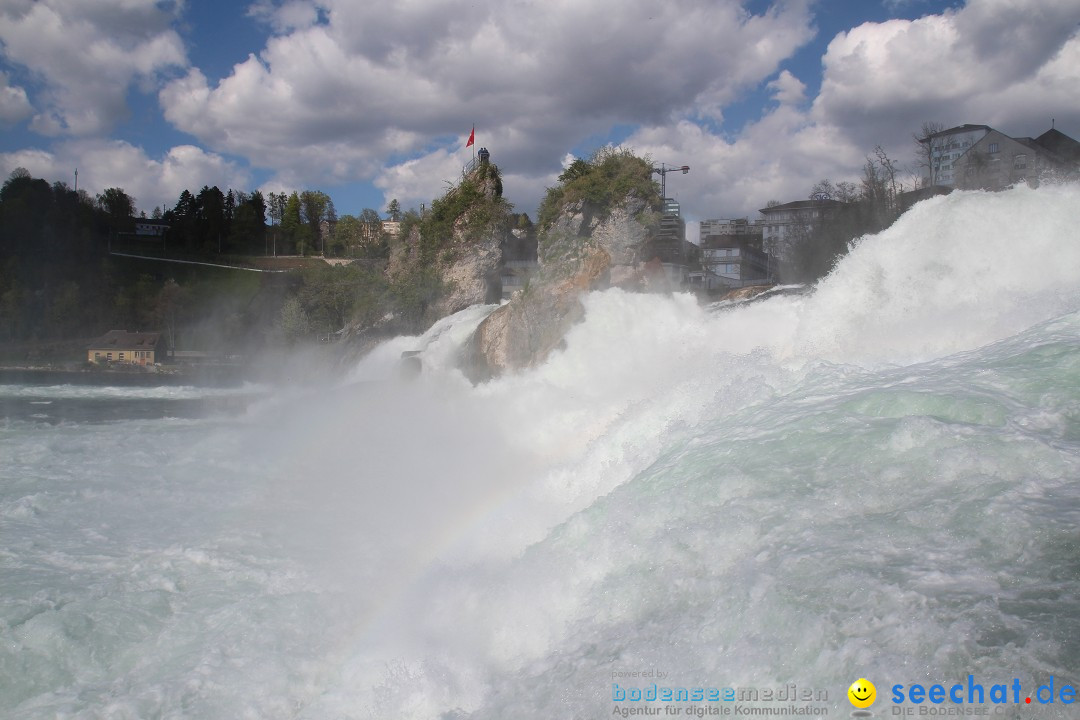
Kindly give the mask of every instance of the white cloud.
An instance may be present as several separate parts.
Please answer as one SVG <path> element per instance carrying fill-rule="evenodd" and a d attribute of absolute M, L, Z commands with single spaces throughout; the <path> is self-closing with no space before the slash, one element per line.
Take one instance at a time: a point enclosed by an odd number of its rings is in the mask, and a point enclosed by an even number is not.
<path fill-rule="evenodd" d="M 778 77 L 767 84 L 767 89 L 774 91 L 774 96 L 776 100 L 783 104 L 795 105 L 804 101 L 805 97 L 806 85 L 791 73 L 787 70 L 783 70 Z"/>
<path fill-rule="evenodd" d="M 1075 64 L 1071 72 L 1059 62 L 1063 56 L 1075 57 L 1080 6 L 1075 0 L 972 0 L 964 8 L 912 21 L 896 20 L 878 24 L 864 24 L 834 38 L 824 58 L 824 79 L 812 113 L 816 121 L 849 128 L 865 143 L 883 142 L 897 136 L 896 127 L 917 128 L 923 120 L 938 120 L 952 125 L 965 122 L 1003 125 L 1005 133 L 1035 132 L 1029 125 L 1056 108 L 1080 125 L 1080 101 Z M 1025 94 L 1034 104 L 1018 102 L 1017 93 Z"/>
<path fill-rule="evenodd" d="M 0 46 L 6 60 L 25 67 L 44 84 L 36 100 L 40 110 L 30 125 L 35 131 L 48 135 L 66 134 L 88 136 L 106 132 L 127 115 L 125 96 L 133 81 L 145 82 L 168 68 L 185 66 L 187 62 L 182 40 L 170 26 L 180 6 L 148 0 L 101 0 L 91 3 L 80 0 L 10 0 L 0 5 Z"/>
<path fill-rule="evenodd" d="M 11 126 L 27 118 L 34 112 L 25 91 L 22 87 L 10 85 L 7 74 L 0 71 L 0 126 Z"/>
<path fill-rule="evenodd" d="M 811 37 L 810 19 L 804 0 L 782 3 L 760 16 L 749 15 L 736 0 L 655 2 L 651 0 L 558 0 L 546 3 L 494 0 L 415 0 L 393 3 L 358 3 L 347 0 L 322 0 L 320 20 L 312 22 L 312 3 L 258 3 L 251 9 L 290 31 L 269 39 L 265 49 L 234 68 L 232 74 L 213 84 L 197 69 L 167 85 L 159 95 L 169 121 L 216 150 L 239 154 L 255 164 L 308 179 L 309 184 L 373 178 L 390 158 L 430 157 L 421 163 L 439 164 L 438 152 L 474 123 L 504 167 L 523 175 L 547 176 L 560 158 L 583 138 L 608 132 L 613 124 L 658 124 L 679 116 L 717 116 L 722 106 L 776 72 L 780 62 Z M 379 186 L 406 188 L 414 160 L 397 160 Z"/>
<path fill-rule="evenodd" d="M 1052 115 L 1062 131 L 1080 138 L 1080 48 L 1080 6 L 1073 0 L 972 0 L 964 8 L 911 21 L 901 20 L 863 24 L 833 38 L 823 59 L 824 72 L 821 90 L 808 111 L 799 108 L 806 87 L 786 70 L 767 85 L 779 105 L 733 137 L 717 134 L 691 122 L 650 126 L 635 132 L 624 144 L 654 157 L 689 162 L 693 180 L 678 178 L 668 188 L 693 218 L 752 215 L 770 199 L 785 201 L 805 198 L 817 179 L 857 180 L 865 158 L 879 143 L 902 168 L 913 166 L 912 135 L 926 119 L 952 124 L 988 124 L 1015 136 L 1037 135 L 1049 128 Z"/>
<path fill-rule="evenodd" d="M 149 213 L 156 206 L 173 207 L 184 188 L 196 192 L 204 185 L 216 185 L 222 189 L 247 189 L 251 180 L 247 172 L 219 155 L 188 145 L 175 146 L 159 159 L 150 158 L 142 149 L 121 141 L 75 140 L 61 143 L 53 150 L 27 149 L 9 153 L 0 153 L 0 175 L 6 177 L 16 167 L 26 167 L 33 176 L 74 185 L 74 170 L 79 169 L 78 186 L 93 195 L 109 187 L 121 187 L 136 200 L 137 207 Z"/>
<path fill-rule="evenodd" d="M 286 33 L 293 30 L 305 28 L 317 23 L 319 19 L 319 12 L 315 3 L 308 0 L 292 0 L 279 4 L 275 4 L 269 0 L 260 0 L 250 6 L 248 11 L 249 15 L 269 24 L 278 33 Z"/>
<path fill-rule="evenodd" d="M 803 198 L 819 178 L 857 179 L 866 155 L 881 143 L 901 165 L 910 161 L 911 134 L 923 121 L 1000 123 L 1006 131 L 1024 135 L 1043 129 L 1030 123 L 1053 108 L 1060 121 L 1080 117 L 1074 28 L 1080 17 L 1074 0 L 971 0 L 966 7 L 919 19 L 864 24 L 834 37 L 824 58 L 820 95 L 810 99 L 799 68 L 777 72 L 781 62 L 810 37 L 810 16 L 801 2 L 779 4 L 760 16 L 749 15 L 737 2 L 555 1 L 541 6 L 523 2 L 413 0 L 389 5 L 333 1 L 265 3 L 255 7 L 282 32 L 215 85 L 195 68 L 160 93 L 169 120 L 215 149 L 242 155 L 254 164 L 271 166 L 294 186 L 372 178 L 385 195 L 416 205 L 439 195 L 467 159 L 462 135 L 475 121 L 479 140 L 503 169 L 506 196 L 531 213 L 568 152 L 585 138 L 602 137 L 616 124 L 639 127 L 624 144 L 638 151 L 691 163 L 692 177 L 671 187 L 692 217 L 753 213 L 768 200 Z M 733 136 L 720 122 L 725 106 L 764 82 L 777 105 Z M 1023 108 L 1010 97 L 1030 98 Z"/>
<path fill-rule="evenodd" d="M 462 158 L 441 149 L 418 158 L 406 161 L 388 168 L 381 174 L 375 182 L 376 187 L 383 191 L 386 199 L 397 198 L 405 208 L 417 206 L 443 194 L 450 184 L 454 184 L 461 180 L 463 166 Z"/>
<path fill-rule="evenodd" d="M 901 165 L 911 160 L 911 134 L 924 121 L 987 123 L 1013 135 L 1039 134 L 1054 116 L 1060 130 L 1080 137 L 1080 7 L 1075 0 L 971 0 L 964 7 L 921 18 L 862 24 L 834 37 L 821 61 L 822 81 L 818 96 L 806 97 L 818 65 L 780 67 L 812 35 L 809 0 L 782 2 L 754 16 L 735 0 L 555 0 L 542 4 L 520 0 L 410 0 L 364 3 L 347 0 L 256 0 L 248 12 L 274 29 L 265 46 L 217 81 L 193 67 L 163 85 L 158 97 L 167 120 L 214 152 L 189 148 L 190 157 L 150 159 L 139 149 L 99 141 L 113 162 L 129 168 L 151 163 L 150 193 L 174 201 L 166 170 L 201 169 L 219 178 L 244 176 L 223 154 L 234 154 L 274 173 L 264 188 L 324 187 L 365 179 L 409 207 L 437 198 L 472 154 L 463 147 L 470 125 L 477 124 L 477 146 L 487 146 L 504 173 L 506 197 L 531 213 L 572 149 L 608 136 L 614 126 L 634 128 L 625 145 L 656 158 L 691 164 L 691 176 L 675 178 L 670 187 L 691 218 L 752 214 L 769 199 L 800 199 L 820 178 L 857 179 L 866 154 L 881 143 Z M 6 58 L 38 71 L 46 89 L 13 87 L 0 75 L 0 123 L 36 113 L 32 126 L 49 133 L 99 133 L 125 114 L 124 96 L 134 82 L 154 82 L 188 62 L 172 28 L 180 7 L 147 0 L 104 0 L 92 4 L 70 0 L 9 0 L 0 10 L 0 39 Z M 763 115 L 735 132 L 722 121 L 731 104 L 764 87 L 773 98 Z M 189 173 L 183 184 L 194 189 L 208 180 Z M 70 145 L 52 150 L 68 166 Z M 93 49 L 82 56 L 70 49 L 80 43 Z"/>
<path fill-rule="evenodd" d="M 689 175 L 669 177 L 667 192 L 682 204 L 683 213 L 693 219 L 756 216 L 756 211 L 771 199 L 785 201 L 807 197 L 814 182 L 828 175 L 835 180 L 848 179 L 863 161 L 858 150 L 843 138 L 810 122 L 802 113 L 783 104 L 746 129 L 734 139 L 728 140 L 692 122 L 683 121 L 673 128 L 665 126 L 641 129 L 623 143 L 637 152 L 686 163 L 691 167 Z"/>

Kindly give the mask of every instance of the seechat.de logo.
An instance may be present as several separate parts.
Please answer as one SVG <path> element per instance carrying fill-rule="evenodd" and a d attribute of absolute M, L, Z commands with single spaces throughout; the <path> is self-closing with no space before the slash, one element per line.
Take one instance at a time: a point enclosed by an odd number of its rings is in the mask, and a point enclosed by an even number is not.
<path fill-rule="evenodd" d="M 871 682 L 864 678 L 859 678 L 848 689 L 848 698 L 852 705 L 860 711 L 852 714 L 862 716 L 871 714 L 868 712 L 861 712 L 870 707 L 874 702 L 876 698 L 876 688 Z"/>

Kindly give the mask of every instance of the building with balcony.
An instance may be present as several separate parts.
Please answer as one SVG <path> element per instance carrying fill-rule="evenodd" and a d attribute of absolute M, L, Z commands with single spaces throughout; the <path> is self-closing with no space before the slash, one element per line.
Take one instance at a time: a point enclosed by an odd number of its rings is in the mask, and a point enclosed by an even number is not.
<path fill-rule="evenodd" d="M 759 210 L 763 217 L 762 224 L 763 228 L 761 249 L 777 261 L 785 259 L 793 240 L 812 232 L 818 224 L 833 217 L 846 203 L 830 199 L 809 199 L 770 206 Z"/>
<path fill-rule="evenodd" d="M 700 225 L 700 236 L 703 247 L 708 237 L 727 237 L 732 236 L 749 239 L 756 238 L 760 243 L 764 230 L 764 221 L 760 219 L 750 221 L 747 217 L 737 219 L 717 219 L 701 220 Z"/>
<path fill-rule="evenodd" d="M 700 222 L 701 270 L 691 273 L 690 282 L 696 288 L 713 292 L 754 285 L 771 283 L 775 274 L 770 256 L 763 251 L 764 220 L 751 221 L 747 218 L 733 219 L 709 219 Z"/>
<path fill-rule="evenodd" d="M 1036 138 L 1013 138 L 989 126 L 967 124 L 935 133 L 919 141 L 929 148 L 929 167 L 923 167 L 923 186 L 942 186 L 966 189 L 985 189 L 998 190 L 1022 182 L 1029 182 L 1051 173 L 1069 178 L 1080 174 L 1080 142 L 1053 128 Z"/>
<path fill-rule="evenodd" d="M 958 159 L 992 130 L 989 126 L 967 124 L 934 133 L 918 141 L 929 149 L 929 167 L 923 167 L 923 186 L 937 185 L 954 186 L 956 177 L 954 165 Z"/>
<path fill-rule="evenodd" d="M 690 283 L 690 270 L 697 267 L 701 248 L 685 239 L 685 221 L 681 216 L 680 204 L 672 198 L 664 198 L 663 213 L 659 221 L 656 234 L 642 244 L 639 254 L 639 259 L 645 262 L 651 273 L 657 272 L 656 268 L 661 267 L 668 286 L 674 290 L 683 287 Z"/>
<path fill-rule="evenodd" d="M 977 189 L 1000 190 L 1020 183 L 1035 182 L 1052 175 L 1066 178 L 1080 175 L 1080 143 L 1053 129 L 1037 138 L 1012 138 L 992 129 L 958 159 L 953 163 L 952 169 L 955 186 L 961 189 Z"/>

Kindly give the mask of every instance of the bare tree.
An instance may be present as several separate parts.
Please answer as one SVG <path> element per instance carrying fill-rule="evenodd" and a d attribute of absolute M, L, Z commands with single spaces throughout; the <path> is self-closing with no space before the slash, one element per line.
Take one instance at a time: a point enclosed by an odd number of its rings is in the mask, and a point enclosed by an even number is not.
<path fill-rule="evenodd" d="M 921 126 L 920 131 L 912 135 L 916 148 L 916 156 L 919 167 L 925 168 L 929 186 L 933 186 L 936 182 L 934 163 L 935 150 L 939 150 L 945 139 L 933 137 L 945 129 L 942 123 L 934 121 L 924 121 Z"/>
<path fill-rule="evenodd" d="M 897 196 L 901 189 L 896 180 L 897 168 L 880 145 L 875 148 L 874 157 L 867 156 L 863 171 L 863 177 L 861 187 L 861 200 L 866 203 L 874 219 L 875 226 L 872 231 L 877 231 L 891 224 L 897 215 Z"/>
<path fill-rule="evenodd" d="M 814 185 L 811 190 L 810 199 L 816 199 L 820 198 L 835 199 L 837 192 L 836 188 L 829 179 L 825 178 Z"/>
<path fill-rule="evenodd" d="M 875 154 L 878 160 L 878 163 L 883 172 L 883 178 L 887 183 L 890 202 L 894 203 L 899 192 L 902 192 L 902 184 L 898 185 L 897 180 L 897 174 L 898 170 L 894 162 L 888 157 L 886 152 L 882 146 L 878 145 L 875 149 Z"/>
<path fill-rule="evenodd" d="M 973 189 L 986 187 L 987 181 L 985 177 L 990 165 L 990 159 L 988 154 L 973 147 L 964 155 L 963 174 L 959 181 L 959 186 L 966 189 Z"/>
<path fill-rule="evenodd" d="M 849 181 L 843 181 L 836 184 L 835 188 L 836 194 L 834 198 L 842 202 L 849 203 L 854 202 L 858 199 L 859 191 L 858 185 Z"/>

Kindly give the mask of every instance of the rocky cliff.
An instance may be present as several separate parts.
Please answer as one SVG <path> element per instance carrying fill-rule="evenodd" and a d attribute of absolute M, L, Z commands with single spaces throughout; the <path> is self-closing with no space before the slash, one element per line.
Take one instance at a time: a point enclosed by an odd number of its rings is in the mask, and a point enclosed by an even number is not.
<path fill-rule="evenodd" d="M 646 161 L 625 153 L 610 153 L 561 176 L 562 184 L 550 191 L 541 210 L 541 224 L 538 251 L 539 270 L 527 285 L 479 325 L 466 350 L 465 370 L 473 380 L 482 380 L 506 371 L 528 367 L 543 361 L 551 351 L 560 346 L 567 331 L 585 313 L 579 297 L 586 291 L 616 286 L 643 290 L 649 282 L 638 251 L 655 230 L 659 198 Z"/>
<path fill-rule="evenodd" d="M 507 231 L 506 222 L 485 222 L 485 226 L 474 230 L 470 226 L 470 216 L 464 215 L 456 225 L 440 273 L 445 292 L 432 307 L 434 317 L 444 317 L 476 304 L 497 302 L 501 296 L 500 273 L 502 257 L 500 248 Z"/>
<path fill-rule="evenodd" d="M 414 215 L 402 223 L 402 235 L 392 247 L 386 275 L 398 297 L 399 311 L 413 330 L 422 330 L 438 319 L 475 304 L 497 302 L 500 296 L 501 245 L 510 232 L 510 207 L 502 198 L 502 187 L 498 167 L 486 161 L 477 166 L 443 196 L 432 203 L 431 208 L 421 215 Z"/>

